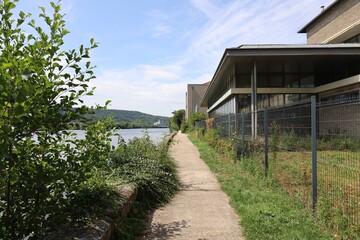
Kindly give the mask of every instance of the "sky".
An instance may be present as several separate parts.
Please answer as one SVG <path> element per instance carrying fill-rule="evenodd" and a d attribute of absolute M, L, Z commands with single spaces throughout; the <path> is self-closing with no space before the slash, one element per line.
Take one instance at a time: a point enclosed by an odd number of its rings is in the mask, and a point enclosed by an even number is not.
<path fill-rule="evenodd" d="M 239 46 L 243 44 L 306 44 L 306 34 L 297 34 L 300 29 L 321 12 L 321 6 L 329 6 L 335 0 L 169 0 L 107 0 L 103 1 L 91 0 L 61 0 L 62 11 L 65 15 L 66 27 L 70 32 L 65 38 L 64 50 L 77 48 L 82 44 L 87 45 L 92 37 L 99 43 L 99 47 L 91 51 L 90 60 L 96 67 L 95 72 L 96 78 L 89 84 L 96 87 L 94 96 L 84 98 L 86 105 L 104 105 L 107 100 L 112 100 L 109 109 L 134 110 L 154 115 L 171 116 L 174 110 L 185 109 L 186 104 L 185 95 L 188 84 L 204 83 L 210 81 L 226 48 Z M 43 6 L 51 13 L 50 1 L 42 0 L 20 0 L 17 4 L 18 9 L 32 14 L 34 18 L 40 13 L 39 6 Z"/>

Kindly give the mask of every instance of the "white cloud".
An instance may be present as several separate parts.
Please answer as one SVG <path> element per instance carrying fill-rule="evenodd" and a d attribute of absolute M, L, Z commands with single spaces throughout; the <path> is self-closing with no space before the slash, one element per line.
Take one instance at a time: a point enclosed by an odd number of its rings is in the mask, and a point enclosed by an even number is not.
<path fill-rule="evenodd" d="M 191 4 L 203 13 L 210 19 L 214 17 L 218 11 L 218 9 L 211 0 L 190 0 Z"/>
<path fill-rule="evenodd" d="M 148 18 L 148 24 L 149 24 L 152 31 L 152 35 L 151 36 L 155 38 L 165 35 L 169 34 L 173 31 L 169 23 L 172 21 L 170 16 L 160 10 L 156 9 L 153 9 L 146 13 L 146 14 Z"/>
<path fill-rule="evenodd" d="M 185 99 L 186 85 L 190 83 L 203 83 L 211 80 L 225 48 L 238 46 L 242 44 L 279 43 L 305 43 L 305 35 L 296 32 L 320 12 L 320 6 L 330 4 L 333 0 L 305 0 L 301 1 L 291 0 L 286 1 L 280 0 L 235 0 L 231 1 L 211 0 L 188 0 L 191 6 L 206 17 L 206 21 L 201 25 L 189 28 L 182 40 L 188 44 L 181 55 L 168 57 L 173 59 L 172 64 L 162 64 L 141 63 L 126 70 L 108 70 L 98 75 L 98 79 L 94 82 L 97 87 L 96 95 L 89 101 L 103 103 L 108 99 L 113 99 L 111 108 L 137 110 L 153 114 L 170 116 L 173 110 L 185 108 Z M 148 13 L 153 37 L 158 37 L 176 30 L 172 25 L 172 17 L 157 10 L 153 10 Z"/>
<path fill-rule="evenodd" d="M 135 110 L 158 115 L 170 116 L 172 111 L 177 109 L 184 108 L 186 85 L 184 82 L 178 81 L 174 82 L 174 80 L 179 80 L 177 76 L 181 75 L 181 70 L 178 66 L 170 65 L 159 66 L 145 65 L 140 65 L 135 68 L 123 71 L 121 70 L 110 70 L 102 72 L 92 83 L 96 88 L 95 95 L 91 97 L 86 98 L 86 103 L 92 105 L 105 103 L 108 98 L 112 100 L 110 108 L 121 109 Z"/>
<path fill-rule="evenodd" d="M 159 24 L 153 27 L 153 31 L 152 35 L 153 37 L 157 37 L 168 34 L 171 32 L 171 27 L 167 25 L 163 24 Z"/>
<path fill-rule="evenodd" d="M 223 1 L 220 5 L 216 0 L 189 0 L 192 5 L 201 13 L 205 13 L 208 18 L 207 22 L 199 29 L 193 32 L 186 32 L 187 36 L 192 36 L 188 47 L 184 55 L 178 60 L 185 66 L 198 66 L 198 69 L 202 69 L 199 75 L 214 72 L 220 60 L 225 48 L 234 47 L 245 44 L 305 43 L 306 38 L 305 34 L 299 34 L 296 32 L 320 12 L 320 6 L 333 1 L 331 0 L 308 0 L 298 1 L 292 0 L 286 1 L 280 0 L 252 1 L 254 0 L 231 1 L 226 4 Z M 198 80 L 203 83 L 206 79 Z"/>

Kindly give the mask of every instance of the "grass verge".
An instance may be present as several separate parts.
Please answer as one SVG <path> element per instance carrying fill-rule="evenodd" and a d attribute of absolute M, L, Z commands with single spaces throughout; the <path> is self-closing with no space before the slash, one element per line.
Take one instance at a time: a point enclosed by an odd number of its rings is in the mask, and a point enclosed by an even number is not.
<path fill-rule="evenodd" d="M 306 211 L 298 200 L 292 198 L 273 181 L 270 179 L 265 179 L 259 171 L 256 171 L 256 163 L 252 164 L 252 161 L 249 159 L 234 163 L 232 159 L 226 158 L 219 154 L 205 142 L 193 136 L 189 136 L 190 140 L 197 146 L 201 157 L 215 174 L 223 190 L 231 198 L 231 204 L 241 217 L 241 223 L 245 237 L 249 240 L 256 239 L 332 239 L 331 235 L 324 232 L 316 223 L 314 218 Z"/>

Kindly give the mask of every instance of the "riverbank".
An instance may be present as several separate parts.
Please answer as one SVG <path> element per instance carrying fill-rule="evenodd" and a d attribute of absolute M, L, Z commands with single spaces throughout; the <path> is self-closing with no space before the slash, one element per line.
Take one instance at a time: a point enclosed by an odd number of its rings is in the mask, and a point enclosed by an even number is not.
<path fill-rule="evenodd" d="M 111 155 L 109 165 L 99 171 L 88 183 L 84 190 L 73 203 L 72 209 L 76 211 L 77 216 L 76 220 L 68 224 L 62 225 L 51 234 L 47 239 L 53 239 L 52 236 L 56 236 L 62 239 L 74 238 L 89 239 L 132 239 L 138 232 L 142 224 L 138 219 L 140 219 L 138 214 L 142 215 L 146 212 L 168 201 L 178 189 L 178 184 L 176 171 L 176 167 L 169 155 L 168 150 L 172 135 L 164 139 L 161 143 L 155 144 L 151 139 L 146 136 L 136 138 L 128 143 L 123 142 L 118 147 Z"/>

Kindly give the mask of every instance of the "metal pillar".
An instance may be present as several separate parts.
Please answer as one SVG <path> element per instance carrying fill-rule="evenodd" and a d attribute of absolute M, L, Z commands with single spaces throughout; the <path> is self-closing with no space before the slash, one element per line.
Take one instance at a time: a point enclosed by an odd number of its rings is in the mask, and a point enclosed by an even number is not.
<path fill-rule="evenodd" d="M 312 206 L 314 214 L 316 212 L 317 198 L 317 147 L 316 140 L 317 128 L 316 130 L 317 125 L 317 121 L 316 117 L 317 113 L 316 108 L 316 96 L 312 96 L 311 99 L 311 120 L 312 150 Z"/>
<path fill-rule="evenodd" d="M 269 136 L 268 131 L 268 111 L 267 106 L 264 111 L 264 135 L 265 139 L 264 154 L 264 158 L 265 174 L 266 178 L 268 175 L 268 170 L 269 166 L 268 159 L 268 140 Z"/>
<path fill-rule="evenodd" d="M 257 69 L 256 62 L 254 59 L 252 75 L 251 88 L 251 118 L 252 134 L 252 138 L 256 138 L 257 134 Z"/>

